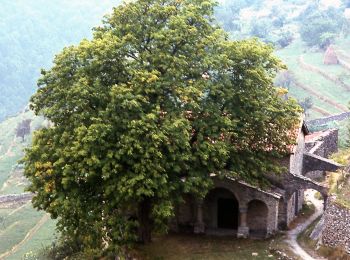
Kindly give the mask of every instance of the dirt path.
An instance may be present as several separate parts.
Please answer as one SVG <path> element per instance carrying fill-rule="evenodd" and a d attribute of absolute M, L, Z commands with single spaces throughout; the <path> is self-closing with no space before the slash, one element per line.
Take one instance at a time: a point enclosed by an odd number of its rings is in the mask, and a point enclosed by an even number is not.
<path fill-rule="evenodd" d="M 21 246 L 33 237 L 33 236 L 49 218 L 49 214 L 45 214 L 36 224 L 33 228 L 29 230 L 29 231 L 24 238 L 24 239 L 17 244 L 12 247 L 13 248 L 9 250 L 0 255 L 0 259 L 5 259 L 5 258 L 10 256 L 16 252 Z"/>
<path fill-rule="evenodd" d="M 316 191 L 312 190 L 306 190 L 305 195 L 307 200 L 312 202 L 315 206 L 315 213 L 308 219 L 303 223 L 299 225 L 295 228 L 291 230 L 287 233 L 288 236 L 286 241 L 290 246 L 292 250 L 296 255 L 300 256 L 301 259 L 306 260 L 312 260 L 316 259 L 314 258 L 310 255 L 298 244 L 297 239 L 298 235 L 302 232 L 309 226 L 320 216 L 323 214 L 323 203 L 322 201 L 315 198 L 315 195 Z M 317 260 L 321 260 L 323 258 L 317 258 Z"/>

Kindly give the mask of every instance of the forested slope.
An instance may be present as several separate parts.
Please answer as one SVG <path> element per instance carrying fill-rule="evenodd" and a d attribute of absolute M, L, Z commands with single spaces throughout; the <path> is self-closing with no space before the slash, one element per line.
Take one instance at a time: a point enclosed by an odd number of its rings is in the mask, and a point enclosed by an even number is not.
<path fill-rule="evenodd" d="M 34 93 L 36 86 L 36 82 L 40 73 L 40 68 L 49 66 L 53 58 L 54 54 L 60 51 L 64 46 L 78 43 L 82 38 L 91 37 L 91 28 L 99 24 L 104 14 L 110 12 L 112 7 L 119 3 L 115 0 L 10 0 L 2 0 L 0 10 L 0 88 L 1 92 L 0 99 L 0 122 L 4 117 L 16 113 L 26 105 L 30 96 Z"/>

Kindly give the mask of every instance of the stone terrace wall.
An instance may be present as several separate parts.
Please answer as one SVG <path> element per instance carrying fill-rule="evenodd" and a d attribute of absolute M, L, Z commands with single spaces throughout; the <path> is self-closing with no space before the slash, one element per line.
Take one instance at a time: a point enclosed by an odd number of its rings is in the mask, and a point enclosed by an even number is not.
<path fill-rule="evenodd" d="M 346 119 L 350 117 L 350 112 L 346 112 L 339 114 L 317 119 L 307 121 L 307 125 L 310 126 L 317 126 L 327 124 L 328 122 L 337 121 L 341 121 Z"/>
<path fill-rule="evenodd" d="M 343 207 L 335 203 L 335 196 L 330 196 L 327 202 L 327 207 L 324 213 L 324 224 L 322 234 L 322 243 L 327 246 L 343 248 L 347 253 L 350 253 L 350 210 Z"/>
<path fill-rule="evenodd" d="M 33 194 L 31 193 L 24 193 L 20 194 L 12 194 L 4 195 L 0 196 L 0 204 L 5 203 L 10 203 L 24 201 L 30 200 L 33 196 Z"/>

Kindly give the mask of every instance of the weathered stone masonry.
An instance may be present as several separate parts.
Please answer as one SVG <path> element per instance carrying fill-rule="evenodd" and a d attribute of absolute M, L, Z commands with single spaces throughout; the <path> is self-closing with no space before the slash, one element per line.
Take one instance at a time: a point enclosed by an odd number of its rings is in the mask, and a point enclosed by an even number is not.
<path fill-rule="evenodd" d="M 326 211 L 324 212 L 323 219 L 322 242 L 325 246 L 336 247 L 344 249 L 348 253 L 350 253 L 350 210 L 341 206 L 338 203 L 337 205 L 335 197 L 330 196 L 328 200 L 327 207 Z"/>
<path fill-rule="evenodd" d="M 331 149 L 335 149 L 337 138 L 326 139 L 328 135 L 337 135 L 336 131 L 327 134 L 321 139 L 314 140 L 309 138 L 312 142 L 305 143 L 305 138 L 309 133 L 305 124 L 301 124 L 296 134 L 296 145 L 292 147 L 290 155 L 278 161 L 281 165 L 287 168 L 287 172 L 279 176 L 267 174 L 273 186 L 266 190 L 259 189 L 244 182 L 227 177 L 221 178 L 213 175 L 214 188 L 209 191 L 205 199 L 199 200 L 188 194 L 184 195 L 184 203 L 178 206 L 176 210 L 176 216 L 171 223 L 171 229 L 178 231 L 184 231 L 198 233 L 216 234 L 221 233 L 235 235 L 239 237 L 267 237 L 282 229 L 286 229 L 291 222 L 298 214 L 304 201 L 304 189 L 314 189 L 318 191 L 327 199 L 328 189 L 304 175 L 313 171 L 335 170 L 342 166 L 318 155 L 329 155 Z M 317 135 L 323 136 L 323 132 Z"/>

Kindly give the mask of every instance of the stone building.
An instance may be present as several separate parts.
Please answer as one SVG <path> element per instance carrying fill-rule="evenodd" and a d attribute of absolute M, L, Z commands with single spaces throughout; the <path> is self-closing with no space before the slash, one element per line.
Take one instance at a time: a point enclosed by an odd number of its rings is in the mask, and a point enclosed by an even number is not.
<path fill-rule="evenodd" d="M 184 231 L 198 233 L 235 235 L 239 237 L 246 237 L 250 236 L 264 238 L 269 236 L 282 229 L 286 229 L 291 222 L 298 214 L 302 207 L 304 200 L 304 189 L 314 189 L 321 193 L 326 202 L 327 196 L 327 188 L 306 176 L 309 172 L 337 170 L 341 165 L 323 157 L 335 152 L 337 148 L 337 133 L 334 129 L 328 133 L 323 132 L 316 135 L 324 138 L 309 138 L 310 134 L 304 122 L 302 122 L 297 130 L 297 139 L 288 156 L 280 160 L 281 164 L 287 168 L 288 172 L 279 177 L 267 175 L 273 185 L 268 190 L 264 190 L 233 178 L 219 178 L 213 174 L 214 188 L 208 192 L 204 200 L 199 200 L 187 193 L 184 197 L 184 203 L 178 206 L 176 210 L 176 215 L 171 224 L 171 228 L 175 231 Z"/>

